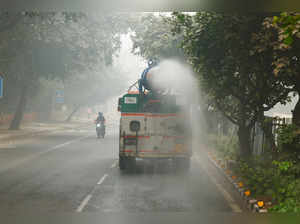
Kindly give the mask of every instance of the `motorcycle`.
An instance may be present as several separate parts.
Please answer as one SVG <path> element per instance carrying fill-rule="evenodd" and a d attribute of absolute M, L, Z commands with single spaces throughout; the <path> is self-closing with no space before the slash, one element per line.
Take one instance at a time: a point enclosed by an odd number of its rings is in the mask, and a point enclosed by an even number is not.
<path fill-rule="evenodd" d="M 97 123 L 96 124 L 96 129 L 97 137 L 100 138 L 104 138 L 105 134 L 105 125 L 103 123 L 99 122 Z"/>

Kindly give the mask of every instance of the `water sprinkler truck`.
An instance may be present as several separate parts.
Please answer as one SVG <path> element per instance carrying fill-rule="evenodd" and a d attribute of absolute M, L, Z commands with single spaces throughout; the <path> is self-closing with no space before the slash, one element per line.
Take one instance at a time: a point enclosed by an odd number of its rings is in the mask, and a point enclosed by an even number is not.
<path fill-rule="evenodd" d="M 149 63 L 149 67 L 144 70 L 141 78 L 129 88 L 126 94 L 119 98 L 118 107 L 118 111 L 121 113 L 119 131 L 119 167 L 121 170 L 132 169 L 136 167 L 136 159 L 140 159 L 153 161 L 158 159 L 166 161 L 172 160 L 172 163 L 176 169 L 184 170 L 188 170 L 190 166 L 190 159 L 192 154 L 191 145 L 191 130 L 188 109 L 189 105 L 185 105 L 179 102 L 179 95 L 172 94 L 164 89 L 156 89 L 151 80 L 155 74 L 151 73 L 153 67 L 153 63 Z"/>

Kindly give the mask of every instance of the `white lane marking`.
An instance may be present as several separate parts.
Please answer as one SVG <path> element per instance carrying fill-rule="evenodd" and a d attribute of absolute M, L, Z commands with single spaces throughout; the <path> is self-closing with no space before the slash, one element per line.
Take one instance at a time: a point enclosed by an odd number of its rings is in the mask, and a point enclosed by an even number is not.
<path fill-rule="evenodd" d="M 48 149 L 49 150 L 44 151 L 39 153 L 38 155 L 50 152 L 51 151 L 61 148 L 67 145 L 69 145 L 75 142 L 77 142 L 83 139 L 90 137 L 92 135 L 86 135 L 88 136 L 83 136 L 79 138 L 74 139 L 70 141 L 60 144 Z"/>
<path fill-rule="evenodd" d="M 97 187 L 102 184 L 108 175 L 109 174 L 104 174 L 104 175 L 97 183 L 97 184 L 92 190 L 84 199 L 80 204 L 76 210 L 76 212 L 82 212 L 92 197 L 94 192 L 97 190 Z"/>
<path fill-rule="evenodd" d="M 105 179 L 108 175 L 109 174 L 105 174 L 98 182 L 97 185 L 101 185 L 104 181 Z"/>
<path fill-rule="evenodd" d="M 242 211 L 238 204 L 235 201 L 231 195 L 223 188 L 221 184 L 219 184 L 217 180 L 211 175 L 208 172 L 203 166 L 198 156 L 195 157 L 197 158 L 196 160 L 200 165 L 201 166 L 202 166 L 204 171 L 206 172 L 208 176 L 211 180 L 216 186 L 217 188 L 221 193 L 233 211 L 237 213 L 241 213 Z"/>
<path fill-rule="evenodd" d="M 63 147 L 72 143 L 73 142 L 66 142 L 55 146 L 50 149 L 51 150 L 57 149 Z"/>
<path fill-rule="evenodd" d="M 82 212 L 82 211 L 88 203 L 92 197 L 92 195 L 90 194 L 88 195 L 87 195 L 83 201 L 82 201 L 80 205 L 77 209 L 76 211 L 78 212 Z"/>

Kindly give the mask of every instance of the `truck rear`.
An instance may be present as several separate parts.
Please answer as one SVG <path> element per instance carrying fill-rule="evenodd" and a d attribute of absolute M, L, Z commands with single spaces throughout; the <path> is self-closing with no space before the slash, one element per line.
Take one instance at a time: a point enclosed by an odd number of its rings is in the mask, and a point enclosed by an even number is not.
<path fill-rule="evenodd" d="M 120 124 L 119 147 L 119 166 L 121 170 L 134 167 L 135 166 L 136 158 L 152 160 L 157 159 L 173 160 L 175 166 L 187 170 L 190 165 L 190 158 L 192 154 L 190 141 L 190 128 L 189 117 L 184 107 L 176 104 L 176 96 L 172 95 L 154 96 L 150 94 L 144 95 L 130 92 L 119 98 L 119 110 L 121 113 Z"/>

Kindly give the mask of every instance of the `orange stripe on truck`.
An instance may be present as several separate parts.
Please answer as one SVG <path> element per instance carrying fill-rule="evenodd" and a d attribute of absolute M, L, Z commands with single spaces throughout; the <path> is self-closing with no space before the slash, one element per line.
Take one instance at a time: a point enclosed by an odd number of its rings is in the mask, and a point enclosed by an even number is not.
<path fill-rule="evenodd" d="M 149 117 L 170 117 L 177 116 L 177 114 L 149 114 L 145 116 Z"/>
<path fill-rule="evenodd" d="M 158 137 L 162 137 L 167 139 L 174 138 L 184 138 L 184 136 L 158 136 Z M 125 139 L 130 138 L 136 138 L 136 136 L 126 135 L 128 136 L 124 136 Z M 151 136 L 138 136 L 138 138 L 145 138 L 149 139 Z M 157 137 L 157 136 L 156 134 L 155 137 Z M 152 136 L 154 137 L 154 135 Z"/>
<path fill-rule="evenodd" d="M 136 138 L 136 136 L 124 136 L 124 138 L 127 138 L 125 139 L 130 138 Z M 150 138 L 150 136 L 138 136 L 138 138 Z"/>
<path fill-rule="evenodd" d="M 128 91 L 128 94 L 139 94 L 139 91 Z"/>
<path fill-rule="evenodd" d="M 121 116 L 138 116 L 153 117 L 171 117 L 178 116 L 178 114 L 174 113 L 175 114 L 171 113 L 173 114 L 153 114 L 137 113 L 122 113 Z"/>
<path fill-rule="evenodd" d="M 141 113 L 122 113 L 121 116 L 145 116 L 145 114 Z"/>

